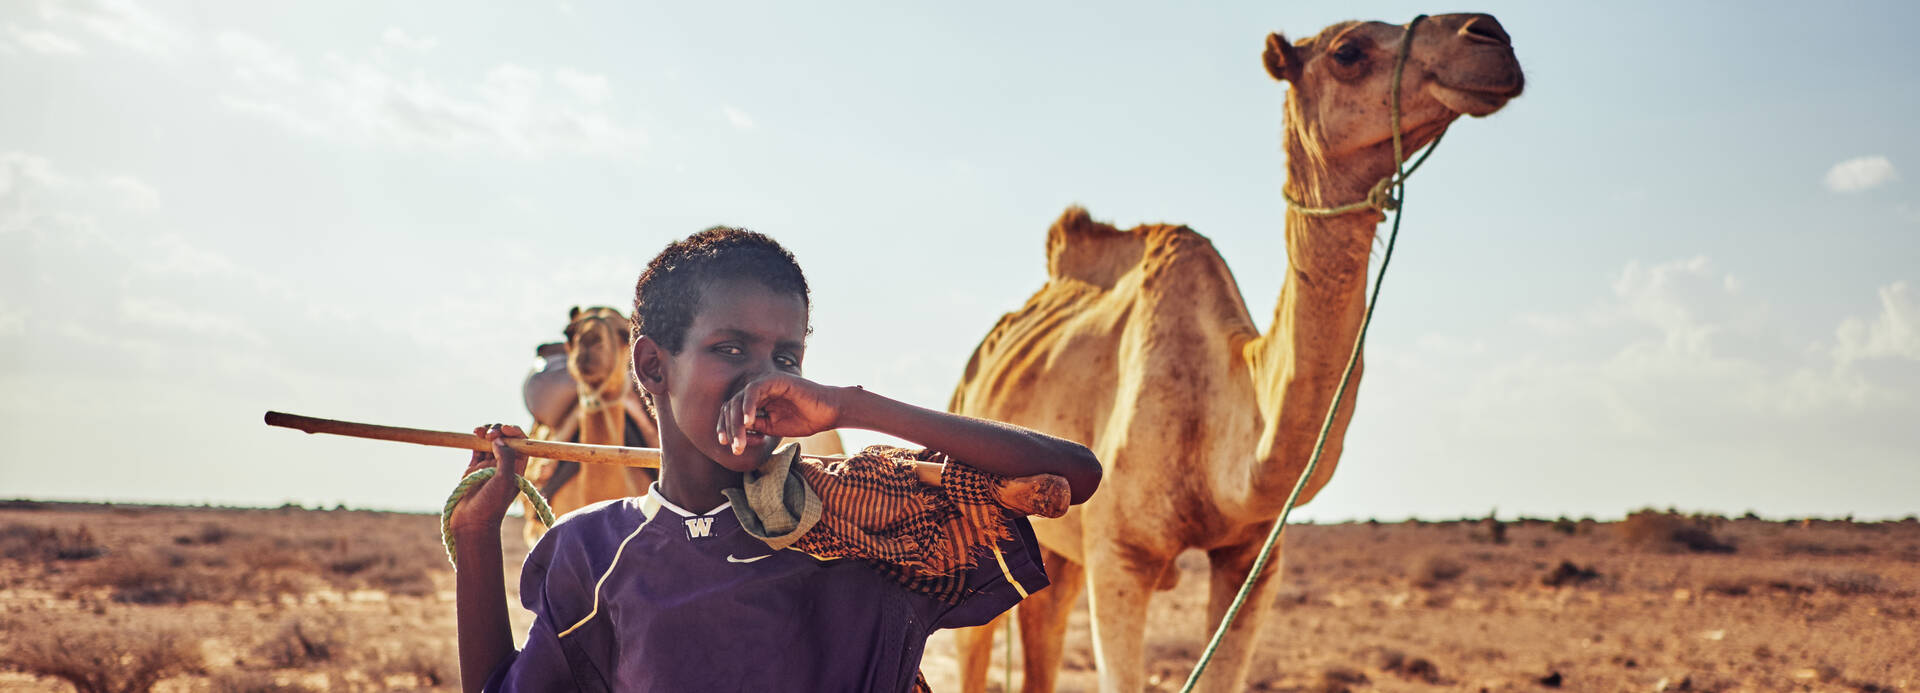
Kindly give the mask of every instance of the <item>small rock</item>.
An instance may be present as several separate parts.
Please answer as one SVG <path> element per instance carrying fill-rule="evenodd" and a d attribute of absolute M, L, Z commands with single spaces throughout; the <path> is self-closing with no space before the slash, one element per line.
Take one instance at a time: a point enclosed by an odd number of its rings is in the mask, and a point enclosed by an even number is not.
<path fill-rule="evenodd" d="M 1564 676 L 1559 672 L 1555 671 L 1546 676 L 1538 679 L 1538 683 L 1549 688 L 1560 688 L 1564 682 Z"/>

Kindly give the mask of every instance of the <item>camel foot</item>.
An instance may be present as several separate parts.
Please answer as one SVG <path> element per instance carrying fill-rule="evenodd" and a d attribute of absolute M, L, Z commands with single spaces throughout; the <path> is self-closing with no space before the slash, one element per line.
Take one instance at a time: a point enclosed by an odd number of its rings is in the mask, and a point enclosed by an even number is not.
<path fill-rule="evenodd" d="M 1070 485 L 1063 477 L 1051 474 L 1038 474 L 1029 476 L 1004 479 L 995 489 L 995 500 L 1003 506 L 1028 515 L 1036 515 L 1048 518 L 1058 518 L 1065 514 L 1070 503 Z"/>

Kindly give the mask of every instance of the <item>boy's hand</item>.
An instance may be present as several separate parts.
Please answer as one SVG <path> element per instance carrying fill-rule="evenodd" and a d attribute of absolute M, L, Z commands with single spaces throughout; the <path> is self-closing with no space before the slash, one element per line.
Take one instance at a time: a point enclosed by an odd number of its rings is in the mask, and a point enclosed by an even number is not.
<path fill-rule="evenodd" d="M 730 445 L 736 455 L 745 451 L 745 433 L 752 431 L 767 435 L 788 438 L 801 438 L 837 427 L 841 412 L 840 389 L 822 385 L 791 374 L 774 373 L 750 381 L 741 391 L 722 404 L 717 429 L 719 443 Z"/>
<path fill-rule="evenodd" d="M 516 426 L 500 424 L 474 428 L 475 435 L 492 442 L 493 452 L 474 451 L 463 477 L 484 468 L 492 467 L 498 470 L 496 475 L 468 493 L 453 509 L 449 524 L 456 530 L 498 530 L 506 512 L 516 500 L 518 488 L 513 476 L 523 474 L 526 464 L 525 456 L 505 446 L 504 440 L 508 438 L 525 438 L 524 432 Z"/>

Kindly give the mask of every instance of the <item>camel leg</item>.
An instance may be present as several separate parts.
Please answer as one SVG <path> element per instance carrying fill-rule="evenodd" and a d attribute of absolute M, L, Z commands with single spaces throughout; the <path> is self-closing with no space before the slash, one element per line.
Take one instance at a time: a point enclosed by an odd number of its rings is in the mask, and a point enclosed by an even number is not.
<path fill-rule="evenodd" d="M 1089 547 L 1086 567 L 1094 656 L 1101 689 L 1107 693 L 1131 693 L 1143 690 L 1146 664 L 1144 642 L 1147 609 L 1154 585 L 1165 565 L 1143 565 L 1138 559 L 1130 560 L 1120 553 L 1127 550 L 1113 543 L 1098 548 Z"/>
<path fill-rule="evenodd" d="M 1021 602 L 1017 615 L 1020 627 L 1024 662 L 1023 690 L 1029 693 L 1051 693 L 1055 688 L 1063 655 L 1065 634 L 1071 613 L 1086 584 L 1084 568 L 1056 552 L 1043 549 L 1043 558 L 1051 586 L 1033 594 Z"/>
<path fill-rule="evenodd" d="M 1244 691 L 1244 685 L 1261 626 L 1270 612 L 1271 605 L 1281 583 L 1281 544 L 1276 544 L 1271 558 L 1244 603 L 1228 633 L 1219 646 L 1195 689 L 1202 691 Z M 1204 637 L 1211 638 L 1245 580 L 1260 549 L 1260 541 L 1250 544 L 1213 550 L 1208 553 L 1211 567 L 1208 626 Z"/>
<path fill-rule="evenodd" d="M 987 624 L 975 627 L 955 629 L 955 641 L 957 645 L 962 693 L 985 693 L 995 636 L 1004 626 L 1011 614 L 1003 614 Z"/>

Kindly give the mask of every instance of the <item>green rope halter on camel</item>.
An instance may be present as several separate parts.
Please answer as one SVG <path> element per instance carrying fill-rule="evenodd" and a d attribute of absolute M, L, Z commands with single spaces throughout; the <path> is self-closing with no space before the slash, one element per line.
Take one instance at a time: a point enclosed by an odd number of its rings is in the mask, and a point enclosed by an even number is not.
<path fill-rule="evenodd" d="M 461 499 L 497 474 L 497 468 L 484 468 L 465 476 L 454 489 L 445 503 L 440 518 L 440 525 L 443 544 L 450 562 L 457 566 L 455 542 L 452 534 L 451 525 L 452 512 Z M 543 525 L 550 528 L 555 524 L 555 519 L 549 504 L 534 485 L 523 476 L 515 475 L 515 482 L 521 493 L 527 497 L 533 506 L 536 516 Z"/>
<path fill-rule="evenodd" d="M 1400 88 L 1402 72 L 1411 48 L 1415 29 L 1428 16 L 1419 14 L 1410 22 L 1397 55 L 1392 75 L 1390 121 L 1396 172 L 1384 178 L 1371 189 L 1366 200 L 1333 208 L 1308 208 L 1282 194 L 1293 211 L 1312 216 L 1329 216 L 1364 210 L 1392 211 L 1394 217 L 1387 243 L 1361 325 L 1307 466 L 1293 488 L 1250 571 L 1192 672 L 1180 690 L 1184 693 L 1192 691 L 1242 608 L 1255 582 L 1270 560 L 1273 547 L 1284 530 L 1291 511 L 1319 463 L 1338 409 L 1347 391 L 1375 310 L 1387 267 L 1390 262 L 1403 211 L 1405 180 L 1433 151 L 1439 141 L 1438 136 L 1412 168 L 1406 168 L 1402 147 L 1400 123 Z"/>

